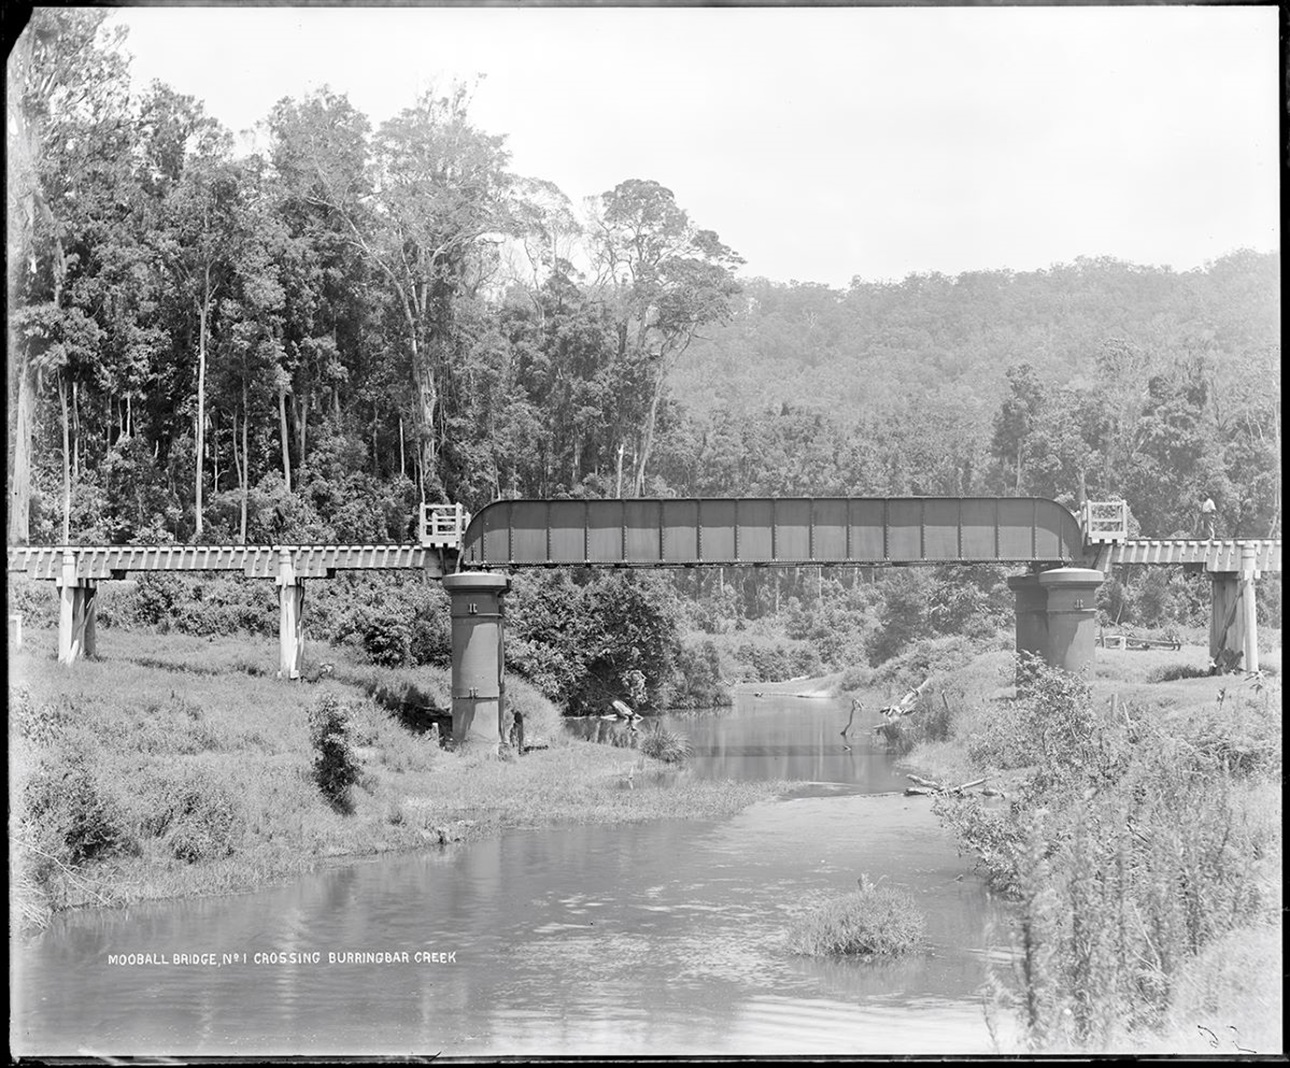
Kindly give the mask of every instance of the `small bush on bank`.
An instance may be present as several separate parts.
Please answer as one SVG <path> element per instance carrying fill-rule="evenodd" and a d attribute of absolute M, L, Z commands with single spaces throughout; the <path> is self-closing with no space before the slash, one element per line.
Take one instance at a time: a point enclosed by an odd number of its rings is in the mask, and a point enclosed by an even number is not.
<path fill-rule="evenodd" d="M 198 767 L 176 775 L 163 776 L 154 782 L 150 792 L 156 800 L 142 821 L 141 830 L 150 836 L 162 839 L 168 852 L 177 859 L 190 863 L 226 857 L 234 853 L 241 837 L 243 818 L 238 800 L 228 788 L 216 779 L 210 770 Z"/>
<path fill-rule="evenodd" d="M 844 670 L 839 686 L 843 691 L 909 684 L 912 678 L 914 686 L 932 674 L 952 672 L 965 666 L 981 653 L 981 645 L 986 639 L 973 640 L 955 635 L 918 640 L 898 655 L 886 660 L 876 667 L 853 665 Z"/>
<path fill-rule="evenodd" d="M 362 646 L 372 663 L 386 667 L 401 667 L 410 663 L 412 652 L 412 628 L 408 621 L 394 614 L 373 614 L 368 617 L 361 633 Z"/>
<path fill-rule="evenodd" d="M 351 788 L 361 777 L 361 767 L 353 748 L 349 711 L 342 706 L 338 694 L 326 691 L 309 711 L 310 740 L 313 753 L 313 772 L 316 783 L 330 804 L 339 812 L 352 812 Z"/>
<path fill-rule="evenodd" d="M 905 954 L 917 948 L 924 940 L 925 918 L 915 905 L 912 896 L 902 888 L 872 887 L 851 893 L 826 903 L 792 923 L 787 936 L 788 947 L 796 954 L 815 957 L 861 956 L 868 957 L 892 957 Z"/>
<path fill-rule="evenodd" d="M 644 733 L 639 743 L 639 751 L 644 755 L 671 764 L 681 764 L 687 760 L 691 751 L 691 744 L 688 738 L 659 724 Z"/>
<path fill-rule="evenodd" d="M 1183 679 L 1207 677 L 1212 673 L 1208 667 L 1185 664 L 1172 664 L 1163 666 L 1152 671 L 1148 677 L 1148 681 L 1154 683 L 1178 681 Z"/>
<path fill-rule="evenodd" d="M 112 792 L 97 771 L 91 741 L 74 734 L 62 744 L 41 753 L 36 766 L 23 785 L 23 819 L 28 825 L 39 829 L 40 849 L 52 862 L 73 865 L 110 856 L 137 852 L 138 843 L 131 831 L 128 818 Z"/>

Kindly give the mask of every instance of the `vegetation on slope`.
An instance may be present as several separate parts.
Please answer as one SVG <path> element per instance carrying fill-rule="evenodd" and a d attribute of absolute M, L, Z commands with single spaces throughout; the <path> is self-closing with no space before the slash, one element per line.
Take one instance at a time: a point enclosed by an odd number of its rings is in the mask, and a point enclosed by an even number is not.
<path fill-rule="evenodd" d="M 1093 682 L 1041 667 L 1025 691 L 1012 696 L 1011 657 L 1002 652 L 935 679 L 946 698 L 937 732 L 916 739 L 908 761 L 945 782 L 969 782 L 985 776 L 1005 797 L 945 795 L 934 802 L 936 810 L 991 883 L 1016 901 L 1013 970 L 995 976 L 995 1011 L 1015 1011 L 1034 1050 L 1158 1048 L 1180 1029 L 1193 1039 L 1200 1022 L 1227 1036 L 1229 1023 L 1265 1052 L 1279 1042 L 1280 995 L 1271 996 L 1277 962 L 1256 947 L 1280 943 L 1281 788 L 1280 687 L 1275 674 L 1237 680 L 1160 671 L 1150 655 L 1135 662 L 1104 655 Z M 1202 978 L 1207 966 L 1226 978 L 1210 983 Z M 1236 964 L 1252 969 L 1239 978 Z"/>

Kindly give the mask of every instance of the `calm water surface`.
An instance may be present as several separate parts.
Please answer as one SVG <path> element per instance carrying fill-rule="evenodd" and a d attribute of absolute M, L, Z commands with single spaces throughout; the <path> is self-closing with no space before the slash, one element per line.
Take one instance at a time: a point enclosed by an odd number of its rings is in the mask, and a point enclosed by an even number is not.
<path fill-rule="evenodd" d="M 12 1036 L 14 1051 L 55 1054 L 442 1053 L 446 1055 L 985 1052 L 992 1048 L 977 994 L 988 958 L 986 924 L 1003 931 L 1007 920 L 936 825 L 926 798 L 876 795 L 904 783 L 885 756 L 866 747 L 863 730 L 846 753 L 837 734 L 846 719 L 833 702 L 749 698 L 727 715 L 676 719 L 697 748 L 692 775 L 800 779 L 804 786 L 787 800 L 759 804 L 730 820 L 518 832 L 422 855 L 349 865 L 251 895 L 70 915 L 14 950 Z M 929 950 L 898 963 L 820 962 L 791 956 L 780 943 L 787 919 L 820 898 L 853 889 L 858 875 L 911 890 L 928 919 Z M 329 962 L 329 955 L 358 951 L 408 955 L 409 963 Z M 319 963 L 255 963 L 255 954 L 320 953 Z M 237 961 L 215 966 L 176 964 L 183 953 L 232 955 Z M 165 964 L 110 965 L 109 954 L 165 954 Z M 451 956 L 416 964 L 417 952 Z"/>

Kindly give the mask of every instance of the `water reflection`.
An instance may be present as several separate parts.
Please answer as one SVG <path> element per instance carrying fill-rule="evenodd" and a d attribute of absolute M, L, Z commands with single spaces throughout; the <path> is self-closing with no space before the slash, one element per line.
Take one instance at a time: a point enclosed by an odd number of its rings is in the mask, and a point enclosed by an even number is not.
<path fill-rule="evenodd" d="M 257 894 L 68 916 L 15 950 L 12 1037 L 16 1050 L 49 1054 L 93 1052 L 194 1055 L 320 1053 L 507 1055 L 554 1053 L 605 1054 L 905 1053 L 989 1051 L 989 1039 L 975 994 L 983 978 L 986 922 L 1005 919 L 937 826 L 925 798 L 862 796 L 895 773 L 875 774 L 864 757 L 845 788 L 805 787 L 788 800 L 760 804 L 729 820 L 512 832 L 490 840 L 393 860 L 353 864 Z M 782 936 L 793 915 L 819 898 L 852 890 L 860 873 L 881 884 L 905 886 L 927 915 L 928 951 L 890 965 L 817 961 L 788 954 Z M 683 724 L 713 761 L 737 762 L 733 748 L 772 747 L 779 728 L 755 708 Z M 824 747 L 828 711 L 803 703 L 796 716 L 796 752 L 742 757 L 750 761 L 787 759 L 804 780 L 837 771 Z M 355 952 L 408 953 L 409 963 L 329 963 L 328 954 Z M 177 953 L 235 954 L 238 962 L 210 968 L 173 964 Z M 168 966 L 109 965 L 109 953 L 166 953 Z M 321 953 L 319 964 L 254 964 L 256 953 Z M 417 953 L 456 954 L 452 961 L 416 963 Z M 740 725 L 735 734 L 699 731 L 710 724 Z"/>
<path fill-rule="evenodd" d="M 693 749 L 689 766 L 697 777 L 749 781 L 777 780 L 845 783 L 869 794 L 903 789 L 907 783 L 871 729 L 879 717 L 858 715 L 847 737 L 840 736 L 850 713 L 835 701 L 787 697 L 761 698 L 741 693 L 733 708 L 693 713 L 676 713 L 646 718 L 635 732 L 624 722 L 593 717 L 569 722 L 568 729 L 576 736 L 606 744 L 635 747 L 643 734 L 656 723 L 689 737 Z"/>

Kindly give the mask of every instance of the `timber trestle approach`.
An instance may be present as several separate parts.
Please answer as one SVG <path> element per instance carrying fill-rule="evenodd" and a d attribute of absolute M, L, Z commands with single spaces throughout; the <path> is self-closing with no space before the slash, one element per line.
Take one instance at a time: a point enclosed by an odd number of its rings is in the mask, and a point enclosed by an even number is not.
<path fill-rule="evenodd" d="M 454 737 L 505 741 L 507 724 L 503 686 L 504 596 L 511 584 L 503 572 L 524 567 L 898 566 L 984 563 L 1026 565 L 1028 572 L 1008 580 L 1016 598 L 1016 649 L 1073 671 L 1087 666 L 1095 648 L 1096 591 L 1110 567 L 1140 565 L 1172 565 L 1209 572 L 1214 583 L 1210 654 L 1221 667 L 1258 668 L 1254 586 L 1260 573 L 1281 571 L 1281 539 L 1128 539 L 1124 502 L 1087 503 L 1078 518 L 1057 502 L 1036 498 L 819 498 L 496 500 L 471 518 L 460 505 L 422 505 L 418 544 L 354 545 L 160 545 L 8 547 L 7 570 L 54 582 L 60 591 L 59 659 L 67 663 L 96 651 L 96 583 L 148 571 L 229 571 L 276 581 L 280 603 L 280 678 L 299 679 L 303 663 L 304 579 L 331 578 L 340 570 L 416 570 L 445 584 L 452 612 Z"/>

